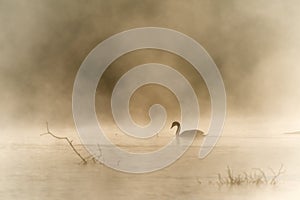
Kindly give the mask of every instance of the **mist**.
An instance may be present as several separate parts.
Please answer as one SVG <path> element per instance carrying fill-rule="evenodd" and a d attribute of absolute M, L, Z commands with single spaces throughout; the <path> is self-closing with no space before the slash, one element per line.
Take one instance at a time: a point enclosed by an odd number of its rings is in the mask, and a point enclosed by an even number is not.
<path fill-rule="evenodd" d="M 300 4 L 297 0 L 285 1 L 281 0 L 269 1 L 257 0 L 249 2 L 236 0 L 224 1 L 211 0 L 191 1 L 139 1 L 135 0 L 117 1 L 21 1 L 5 1 L 0 1 L 0 86 L 2 99 L 0 105 L 1 115 L 0 119 L 2 127 L 10 126 L 16 123 L 32 126 L 49 121 L 53 124 L 65 126 L 74 126 L 72 116 L 72 89 L 76 73 L 84 59 L 93 48 L 99 43 L 110 36 L 119 32 L 138 27 L 153 26 L 169 28 L 179 31 L 195 39 L 207 50 L 219 68 L 225 84 L 227 96 L 228 117 L 240 116 L 249 117 L 296 118 L 300 116 L 300 108 L 296 106 L 300 99 L 299 80 L 299 64 L 300 36 L 299 14 Z M 169 53 L 155 50 L 141 50 L 124 56 L 115 61 L 105 73 L 100 82 L 97 92 L 97 106 L 105 110 L 100 117 L 111 118 L 109 99 L 114 85 L 120 76 L 135 65 L 147 62 L 156 62 L 166 64 L 175 68 L 185 75 L 197 91 L 200 108 L 209 115 L 209 96 L 202 78 L 195 73 L 191 65 L 182 59 Z M 166 91 L 164 98 L 159 99 L 156 94 L 167 89 L 161 88 L 157 90 L 149 88 L 149 93 L 142 89 L 136 95 L 135 105 L 139 108 L 146 106 L 142 110 L 131 108 L 135 116 L 143 116 L 148 107 L 156 101 L 166 104 L 170 101 L 169 109 L 174 111 L 176 104 L 176 99 Z M 141 95 L 148 98 L 146 104 Z M 170 113 L 177 116 L 178 110 Z"/>

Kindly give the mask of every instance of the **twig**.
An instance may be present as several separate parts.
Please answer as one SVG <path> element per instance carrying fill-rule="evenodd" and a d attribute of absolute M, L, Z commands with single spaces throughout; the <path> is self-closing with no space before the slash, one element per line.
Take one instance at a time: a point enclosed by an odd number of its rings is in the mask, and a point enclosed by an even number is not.
<path fill-rule="evenodd" d="M 77 151 L 73 145 L 71 139 L 70 141 L 68 137 L 60 137 L 55 135 L 49 131 L 48 122 L 46 122 L 47 132 L 39 135 L 42 135 L 40 136 L 46 135 L 50 135 L 55 138 L 61 140 L 66 140 L 72 149 L 81 159 L 84 164 L 87 164 L 87 160 Z"/>
<path fill-rule="evenodd" d="M 256 170 L 260 172 L 263 178 L 265 183 L 268 183 L 268 180 L 266 175 L 262 169 L 258 168 L 254 168 L 254 170 Z"/>
<path fill-rule="evenodd" d="M 278 182 L 276 182 L 277 177 L 284 173 L 285 171 L 283 169 L 283 165 L 282 163 L 277 173 L 275 173 L 275 171 L 271 168 L 269 168 L 270 170 L 273 174 L 274 175 L 271 181 L 270 180 L 270 184 L 274 185 Z"/>

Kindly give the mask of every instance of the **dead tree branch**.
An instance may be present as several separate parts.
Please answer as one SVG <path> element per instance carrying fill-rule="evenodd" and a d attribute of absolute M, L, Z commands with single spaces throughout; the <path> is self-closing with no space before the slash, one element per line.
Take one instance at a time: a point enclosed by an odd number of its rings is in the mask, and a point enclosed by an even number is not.
<path fill-rule="evenodd" d="M 50 132 L 48 125 L 48 122 L 46 122 L 47 132 L 39 135 L 42 135 L 40 136 L 46 135 L 50 135 L 55 138 L 61 140 L 66 140 L 72 149 L 76 154 L 77 155 L 78 155 L 84 164 L 87 164 L 87 160 L 76 150 L 72 143 L 72 139 L 71 141 L 68 137 L 61 137 L 57 136 Z"/>

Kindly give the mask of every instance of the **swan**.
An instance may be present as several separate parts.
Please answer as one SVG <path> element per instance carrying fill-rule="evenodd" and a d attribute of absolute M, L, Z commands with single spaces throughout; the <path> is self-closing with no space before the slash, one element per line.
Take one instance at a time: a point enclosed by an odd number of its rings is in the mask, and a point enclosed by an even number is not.
<path fill-rule="evenodd" d="M 195 129 L 190 130 L 186 130 L 186 131 L 180 133 L 181 127 L 180 123 L 178 121 L 174 121 L 171 126 L 171 129 L 176 126 L 177 128 L 176 133 L 176 137 L 180 137 L 180 138 L 184 137 L 185 138 L 190 137 L 194 137 L 195 133 L 197 138 L 197 136 L 206 136 L 203 131 Z"/>

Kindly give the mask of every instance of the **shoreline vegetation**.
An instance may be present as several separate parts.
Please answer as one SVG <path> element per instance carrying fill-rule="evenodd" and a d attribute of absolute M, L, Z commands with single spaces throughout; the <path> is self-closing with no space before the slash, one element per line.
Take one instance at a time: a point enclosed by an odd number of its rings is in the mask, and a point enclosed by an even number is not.
<path fill-rule="evenodd" d="M 236 185 L 245 185 L 243 184 L 252 185 L 260 185 L 264 184 L 275 185 L 278 183 L 278 177 L 284 173 L 285 171 L 283 165 L 281 164 L 280 168 L 276 171 L 271 168 L 269 168 L 270 173 L 272 174 L 267 174 L 263 169 L 257 168 L 252 169 L 252 171 L 248 172 L 244 172 L 236 174 L 234 174 L 232 169 L 228 166 L 227 167 L 227 176 L 222 176 L 221 172 L 218 175 L 218 179 L 217 183 L 219 186 L 224 185 L 231 185 L 229 186 Z"/>
<path fill-rule="evenodd" d="M 285 171 L 284 166 L 281 164 L 278 170 L 275 170 L 271 168 L 267 168 L 269 169 L 269 173 L 260 168 L 254 168 L 250 171 L 248 172 L 234 173 L 232 169 L 228 165 L 227 167 L 225 175 L 223 175 L 220 173 L 217 174 L 216 181 L 209 181 L 208 184 L 215 184 L 219 186 L 219 187 L 224 186 L 241 186 L 252 185 L 256 186 L 265 185 L 277 185 L 279 182 L 279 178 Z M 197 182 L 200 184 L 204 183 L 198 177 Z"/>

